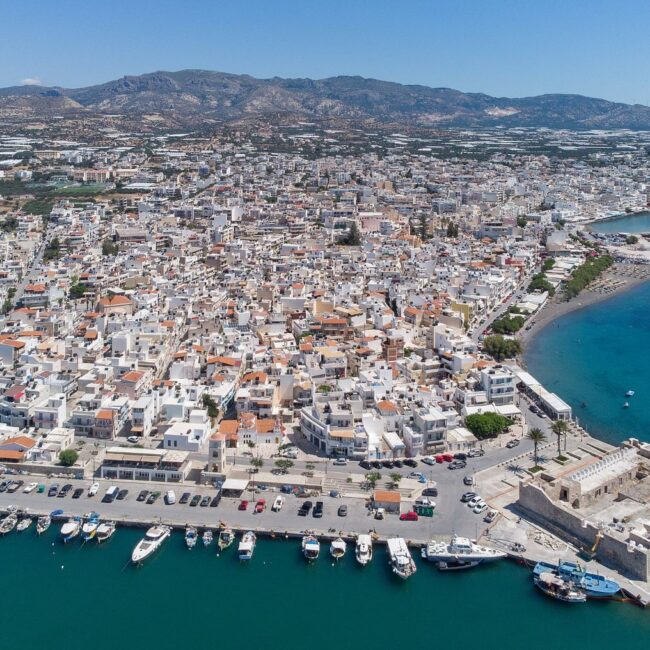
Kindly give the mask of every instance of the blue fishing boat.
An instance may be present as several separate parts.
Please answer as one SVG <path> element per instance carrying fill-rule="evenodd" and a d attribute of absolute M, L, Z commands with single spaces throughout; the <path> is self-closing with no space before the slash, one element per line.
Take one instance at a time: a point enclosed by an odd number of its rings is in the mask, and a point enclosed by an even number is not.
<path fill-rule="evenodd" d="M 616 582 L 599 575 L 585 571 L 580 565 L 572 562 L 561 562 L 556 565 L 544 562 L 538 562 L 533 571 L 535 577 L 537 580 L 542 573 L 552 573 L 558 576 L 562 579 L 573 584 L 583 590 L 586 594 L 588 598 L 610 598 L 616 595 L 620 590 L 620 585 Z"/>

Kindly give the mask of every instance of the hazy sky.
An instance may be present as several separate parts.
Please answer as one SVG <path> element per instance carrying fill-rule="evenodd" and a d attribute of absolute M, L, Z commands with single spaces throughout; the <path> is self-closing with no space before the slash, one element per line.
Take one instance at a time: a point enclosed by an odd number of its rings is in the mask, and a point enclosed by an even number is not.
<path fill-rule="evenodd" d="M 650 104 L 650 33 L 650 0 L 356 0 L 317 2 L 313 0 L 83 0 L 0 0 L 0 86 L 37 82 L 74 88 L 143 72 L 197 68 L 249 74 L 259 77 L 323 77 L 347 74 L 506 96 L 522 96 L 555 92 L 583 94 L 632 103 Z"/>

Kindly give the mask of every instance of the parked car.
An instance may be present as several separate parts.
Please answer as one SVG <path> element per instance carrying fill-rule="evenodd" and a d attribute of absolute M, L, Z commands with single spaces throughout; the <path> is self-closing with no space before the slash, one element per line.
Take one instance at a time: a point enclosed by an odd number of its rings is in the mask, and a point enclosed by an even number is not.
<path fill-rule="evenodd" d="M 517 439 L 512 439 L 506 443 L 506 448 L 513 448 L 519 445 L 520 443 L 521 442 Z"/>
<path fill-rule="evenodd" d="M 243 511 L 247 510 L 249 502 L 247 501 L 249 500 L 241 500 L 239 504 L 238 509 L 239 511 Z"/>
<path fill-rule="evenodd" d="M 272 507 L 272 511 L 277 512 L 279 512 L 282 508 L 284 504 L 284 498 L 281 496 L 277 496 L 274 501 Z"/>
<path fill-rule="evenodd" d="M 467 465 L 465 461 L 459 460 L 454 460 L 448 465 L 448 469 L 452 470 L 465 468 Z"/>
<path fill-rule="evenodd" d="M 22 480 L 13 480 L 7 490 L 8 493 L 14 493 L 24 485 L 24 481 Z"/>
<path fill-rule="evenodd" d="M 387 459 L 382 461 L 381 465 L 385 468 L 390 469 L 394 467 L 393 462 L 389 459 Z"/>
<path fill-rule="evenodd" d="M 145 489 L 140 491 L 138 495 L 136 500 L 140 502 L 145 501 L 149 495 L 149 491 Z"/>
<path fill-rule="evenodd" d="M 408 511 L 410 512 L 402 513 L 399 518 L 402 521 L 418 521 L 419 517 L 417 513 L 413 511 Z"/>
<path fill-rule="evenodd" d="M 481 449 L 471 449 L 466 455 L 470 458 L 476 457 L 480 457 L 485 455 L 485 451 Z"/>
<path fill-rule="evenodd" d="M 9 486 L 9 484 L 10 482 L 5 480 L 0 483 L 0 493 L 3 492 L 5 492 Z"/>
<path fill-rule="evenodd" d="M 48 490 L 48 496 L 50 497 L 54 497 L 58 494 L 59 486 L 57 483 L 53 483 Z"/>
<path fill-rule="evenodd" d="M 123 500 L 127 497 L 128 493 L 128 491 L 127 489 L 123 489 L 119 491 L 117 496 L 117 500 Z"/>
<path fill-rule="evenodd" d="M 486 510 L 487 508 L 487 504 L 483 501 L 478 502 L 473 509 L 474 514 L 479 514 Z"/>
<path fill-rule="evenodd" d="M 200 504 L 201 507 L 205 507 L 209 506 L 211 499 L 211 498 L 208 494 L 201 499 Z"/>
<path fill-rule="evenodd" d="M 461 502 L 466 503 L 470 501 L 479 495 L 475 492 L 471 491 L 467 492 L 465 492 L 461 497 Z"/>
<path fill-rule="evenodd" d="M 498 514 L 498 511 L 494 509 L 489 509 L 484 518 L 485 523 L 490 523 L 495 520 Z"/>
<path fill-rule="evenodd" d="M 468 507 L 473 508 L 479 503 L 484 501 L 480 495 L 477 495 L 471 499 L 467 502 Z"/>
<path fill-rule="evenodd" d="M 359 466 L 366 470 L 370 469 L 371 465 L 370 462 L 366 460 L 363 460 L 359 462 Z"/>
<path fill-rule="evenodd" d="M 394 467 L 398 468 L 402 468 L 403 466 L 403 462 L 399 459 L 397 459 L 393 461 L 393 463 Z"/>
<path fill-rule="evenodd" d="M 127 441 L 130 443 L 136 444 L 136 443 L 140 442 L 140 438 L 138 436 L 132 435 L 127 437 Z"/>
<path fill-rule="evenodd" d="M 217 507 L 219 504 L 221 500 L 221 490 L 219 490 L 215 496 L 212 499 L 210 503 L 210 507 Z"/>
<path fill-rule="evenodd" d="M 434 465 L 436 462 L 436 458 L 432 456 L 425 456 L 420 460 L 424 463 L 428 465 Z"/>
<path fill-rule="evenodd" d="M 304 501 L 299 510 L 298 514 L 301 516 L 305 516 L 308 514 L 312 507 L 312 502 L 308 500 Z"/>
<path fill-rule="evenodd" d="M 463 479 L 463 481 L 464 485 L 468 486 L 472 486 L 474 484 L 474 480 L 473 476 L 465 476 Z"/>
<path fill-rule="evenodd" d="M 458 460 L 462 460 L 464 461 L 468 458 L 467 454 L 462 452 L 459 452 L 454 454 L 454 459 Z"/>
<path fill-rule="evenodd" d="M 346 517 L 348 513 L 348 509 L 347 505 L 344 504 L 339 507 L 337 512 L 338 516 L 342 517 Z"/>
<path fill-rule="evenodd" d="M 176 496 L 174 491 L 172 490 L 168 490 L 165 494 L 164 500 L 167 505 L 171 505 L 175 504 L 176 500 Z"/>
<path fill-rule="evenodd" d="M 345 466 L 349 463 L 348 462 L 346 458 L 339 457 L 335 459 L 334 458 L 333 465 L 340 466 Z"/>
<path fill-rule="evenodd" d="M 180 505 L 181 504 L 187 504 L 191 497 L 191 493 L 189 492 L 184 492 L 181 496 L 179 500 Z"/>
<path fill-rule="evenodd" d="M 72 495 L 72 499 L 77 499 L 81 497 L 84 491 L 83 488 L 79 488 L 75 489 Z"/>
<path fill-rule="evenodd" d="M 372 468 L 377 469 L 381 469 L 382 467 L 382 466 L 381 462 L 374 460 L 376 461 L 372 461 L 371 464 Z"/>
<path fill-rule="evenodd" d="M 200 503 L 202 498 L 199 494 L 193 496 L 189 504 L 191 507 L 195 507 Z"/>
<path fill-rule="evenodd" d="M 437 497 L 438 495 L 438 491 L 437 487 L 426 487 L 422 492 L 422 496 L 430 496 Z"/>
<path fill-rule="evenodd" d="M 314 508 L 313 513 L 312 513 L 314 518 L 321 518 L 323 515 L 323 502 L 321 501 L 317 501 Z"/>
<path fill-rule="evenodd" d="M 263 513 L 266 508 L 266 500 L 264 499 L 260 499 L 256 501 L 254 512 L 258 514 Z"/>
<path fill-rule="evenodd" d="M 435 457 L 435 461 L 437 464 L 441 464 L 444 463 L 444 458 L 443 454 L 437 454 Z"/>
<path fill-rule="evenodd" d="M 57 496 L 57 497 L 61 498 L 66 497 L 69 492 L 73 489 L 73 485 L 68 483 L 69 484 L 64 484 L 64 485 L 59 492 Z"/>
<path fill-rule="evenodd" d="M 148 497 L 146 503 L 148 504 L 152 504 L 159 498 L 161 493 L 158 491 L 153 491 Z"/>
<path fill-rule="evenodd" d="M 94 497 L 98 492 L 100 487 L 98 482 L 94 482 L 90 487 L 88 491 L 88 496 L 90 497 Z"/>
<path fill-rule="evenodd" d="M 37 488 L 38 484 L 37 482 L 31 482 L 23 489 L 23 493 L 27 494 L 32 492 L 33 491 Z"/>
<path fill-rule="evenodd" d="M 413 468 L 417 467 L 418 463 L 415 459 L 412 459 L 408 458 L 403 460 L 404 465 Z"/>

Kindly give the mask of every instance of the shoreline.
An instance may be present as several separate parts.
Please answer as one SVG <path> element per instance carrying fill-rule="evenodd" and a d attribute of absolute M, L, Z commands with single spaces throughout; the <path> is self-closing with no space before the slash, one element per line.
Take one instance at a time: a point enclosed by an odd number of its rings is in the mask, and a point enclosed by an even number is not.
<path fill-rule="evenodd" d="M 529 330 L 523 329 L 516 337 L 524 347 L 524 351 L 522 355 L 522 361 L 525 354 L 525 347 L 549 325 L 562 316 L 608 300 L 623 294 L 646 282 L 650 282 L 650 273 L 644 277 L 636 277 L 627 273 L 629 265 L 616 264 L 592 284 L 604 281 L 620 281 L 624 279 L 624 283 L 613 287 L 607 291 L 601 291 L 590 288 L 585 289 L 577 296 L 568 301 L 561 301 L 556 297 L 552 298 L 535 314 L 526 322 L 532 326 Z"/>

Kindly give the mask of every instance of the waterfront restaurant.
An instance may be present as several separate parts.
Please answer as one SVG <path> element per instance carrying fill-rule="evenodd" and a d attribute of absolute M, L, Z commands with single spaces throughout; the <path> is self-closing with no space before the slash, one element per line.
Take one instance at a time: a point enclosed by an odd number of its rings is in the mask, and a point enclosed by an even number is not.
<path fill-rule="evenodd" d="M 188 459 L 190 453 L 185 451 L 115 447 L 107 448 L 100 470 L 101 478 L 112 479 L 146 481 L 179 482 L 185 479 L 190 469 L 191 465 Z"/>
<path fill-rule="evenodd" d="M 512 369 L 517 378 L 517 388 L 530 398 L 553 420 L 570 420 L 572 415 L 572 408 L 557 395 L 545 389 L 533 376 L 519 368 L 513 367 Z"/>

